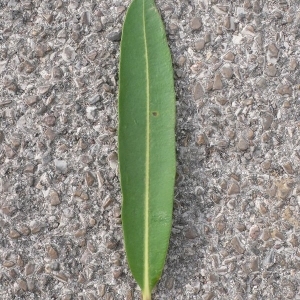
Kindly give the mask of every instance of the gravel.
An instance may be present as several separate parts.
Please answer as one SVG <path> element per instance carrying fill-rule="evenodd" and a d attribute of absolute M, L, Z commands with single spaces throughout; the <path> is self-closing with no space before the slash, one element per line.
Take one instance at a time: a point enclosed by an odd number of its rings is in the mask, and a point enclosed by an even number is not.
<path fill-rule="evenodd" d="M 165 270 L 152 299 L 263 299 L 300 299 L 300 252 L 299 245 L 300 223 L 300 186 L 299 177 L 300 159 L 299 136 L 300 88 L 299 49 L 300 3 L 296 0 L 240 0 L 235 2 L 226 0 L 158 0 L 157 5 L 162 14 L 173 59 L 177 101 L 177 177 L 175 191 L 173 228 Z M 118 174 L 117 139 L 117 97 L 119 46 L 122 24 L 129 1 L 63 0 L 50 1 L 36 0 L 1 0 L 0 8 L 0 298 L 4 300 L 19 299 L 88 299 L 139 299 L 140 292 L 131 275 L 125 258 L 120 219 L 121 198 Z"/>

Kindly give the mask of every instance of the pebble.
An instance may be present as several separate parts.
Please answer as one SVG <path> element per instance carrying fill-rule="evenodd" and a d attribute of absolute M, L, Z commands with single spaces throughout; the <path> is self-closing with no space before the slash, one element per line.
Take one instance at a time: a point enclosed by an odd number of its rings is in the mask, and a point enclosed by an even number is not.
<path fill-rule="evenodd" d="M 21 255 L 19 255 L 18 254 L 16 263 L 19 267 L 23 267 L 24 265 L 24 260 L 23 260 Z"/>
<path fill-rule="evenodd" d="M 38 116 L 39 115 L 43 115 L 46 111 L 47 110 L 47 106 L 42 104 L 38 110 L 37 111 Z"/>
<path fill-rule="evenodd" d="M 227 203 L 227 207 L 231 209 L 235 209 L 236 207 L 236 201 L 233 199 L 229 200 Z"/>
<path fill-rule="evenodd" d="M 9 268 L 10 268 L 14 266 L 16 264 L 12 261 L 10 260 L 6 260 L 4 261 L 3 261 L 2 265 L 4 266 L 2 267 Z"/>
<path fill-rule="evenodd" d="M 87 58 L 92 61 L 94 61 L 96 58 L 98 54 L 99 53 L 95 50 L 90 51 L 87 55 Z M 94 104 L 93 102 L 92 104 Z"/>
<path fill-rule="evenodd" d="M 232 246 L 238 253 L 243 254 L 245 252 L 245 248 L 243 246 L 241 242 L 237 236 L 236 236 L 231 240 L 231 244 Z"/>
<path fill-rule="evenodd" d="M 85 265 L 87 265 L 91 262 L 92 258 L 91 252 L 87 250 L 85 250 L 80 259 L 80 262 Z M 85 281 L 86 280 L 84 276 L 82 275 L 80 278 L 80 279 Z"/>
<path fill-rule="evenodd" d="M 83 139 L 80 139 L 78 143 L 78 147 L 82 150 L 88 149 L 86 148 L 88 147 L 87 143 L 85 143 Z"/>
<path fill-rule="evenodd" d="M 94 104 L 100 101 L 100 96 L 101 95 L 97 94 L 95 95 L 94 95 L 88 99 L 88 100 L 90 104 Z"/>
<path fill-rule="evenodd" d="M 11 268 L 13 269 L 11 269 L 8 271 L 8 275 L 11 279 L 15 280 L 16 279 L 18 275 L 15 269 Z"/>
<path fill-rule="evenodd" d="M 201 29 L 202 27 L 202 21 L 200 17 L 196 17 L 192 19 L 190 23 L 190 26 L 192 30 L 196 31 Z"/>
<path fill-rule="evenodd" d="M 56 66 L 52 68 L 52 77 L 55 79 L 60 79 L 62 78 L 64 74 L 61 68 Z"/>
<path fill-rule="evenodd" d="M 23 224 L 20 228 L 19 230 L 21 234 L 27 236 L 31 233 L 30 228 L 26 225 Z"/>
<path fill-rule="evenodd" d="M 272 65 L 268 65 L 266 68 L 265 72 L 268 76 L 272 77 L 276 76 L 277 71 L 276 66 Z"/>
<path fill-rule="evenodd" d="M 104 200 L 103 204 L 103 208 L 105 209 L 111 205 L 113 204 L 113 199 L 109 196 L 107 196 Z"/>
<path fill-rule="evenodd" d="M 123 272 L 123 268 L 119 267 L 118 268 L 114 268 L 113 273 L 113 277 L 116 279 L 120 277 L 121 277 L 121 276 Z"/>
<path fill-rule="evenodd" d="M 217 222 L 216 224 L 216 228 L 219 233 L 224 233 L 224 232 L 226 228 L 226 223 L 222 222 Z"/>
<path fill-rule="evenodd" d="M 97 251 L 96 247 L 95 247 L 94 243 L 90 242 L 92 241 L 87 241 L 87 249 L 92 253 L 96 253 Z"/>
<path fill-rule="evenodd" d="M 102 297 L 105 295 L 106 287 L 104 284 L 100 284 L 99 286 L 98 284 L 97 291 L 99 296 Z"/>
<path fill-rule="evenodd" d="M 194 239 L 198 237 L 199 235 L 197 230 L 195 226 L 192 226 L 190 227 L 186 230 L 185 235 L 187 239 Z"/>
<path fill-rule="evenodd" d="M 255 136 L 254 131 L 252 129 L 248 129 L 246 135 L 247 133 L 247 138 L 251 140 L 253 140 Z"/>
<path fill-rule="evenodd" d="M 198 40 L 195 42 L 195 50 L 198 51 L 202 51 L 200 50 L 204 49 L 205 45 L 205 41 L 203 38 Z"/>
<path fill-rule="evenodd" d="M 291 162 L 289 161 L 287 161 L 283 163 L 282 166 L 286 173 L 291 174 L 291 175 L 294 174 L 294 170 Z"/>
<path fill-rule="evenodd" d="M 294 247 L 298 247 L 299 246 L 299 242 L 297 237 L 293 232 L 289 237 L 287 241 Z"/>
<path fill-rule="evenodd" d="M 205 134 L 201 134 L 197 136 L 196 141 L 197 145 L 199 145 L 199 146 L 208 144 L 208 140 L 206 135 Z"/>
<path fill-rule="evenodd" d="M 115 207 L 113 211 L 113 214 L 115 218 L 120 218 L 121 216 L 121 209 L 119 207 Z"/>
<path fill-rule="evenodd" d="M 221 15 L 225 15 L 227 13 L 228 9 L 229 8 L 224 6 L 218 5 L 214 5 L 212 6 L 213 10 L 217 13 L 215 14 Z M 213 3 L 218 3 L 214 1 L 213 1 Z"/>
<path fill-rule="evenodd" d="M 107 158 L 109 162 L 116 162 L 114 163 L 118 162 L 118 156 L 117 152 L 113 151 L 108 155 L 108 156 Z"/>
<path fill-rule="evenodd" d="M 64 283 L 68 282 L 68 276 L 64 273 L 61 272 L 53 275 L 54 277 L 55 278 L 60 281 Z"/>
<path fill-rule="evenodd" d="M 91 217 L 89 219 L 89 225 L 90 227 L 94 227 L 96 224 L 97 223 L 95 219 Z"/>
<path fill-rule="evenodd" d="M 274 57 L 276 58 L 278 57 L 279 51 L 275 43 L 270 43 L 268 46 L 268 50 L 270 57 Z"/>
<path fill-rule="evenodd" d="M 295 71 L 298 65 L 298 62 L 296 58 L 294 57 L 292 57 L 289 62 L 289 68 L 291 71 Z"/>
<path fill-rule="evenodd" d="M 7 158 L 11 159 L 15 157 L 16 154 L 14 150 L 10 147 L 6 145 L 4 145 L 4 150 Z"/>
<path fill-rule="evenodd" d="M 28 290 L 31 292 L 34 292 L 35 290 L 35 284 L 34 279 L 30 278 L 28 278 L 27 281 Z"/>
<path fill-rule="evenodd" d="M 215 293 L 213 292 L 208 292 L 204 294 L 202 298 L 204 300 L 210 300 L 214 299 L 215 295 Z"/>
<path fill-rule="evenodd" d="M 72 300 L 72 293 L 64 295 L 60 298 L 63 300 Z"/>
<path fill-rule="evenodd" d="M 291 105 L 290 101 L 286 101 L 283 103 L 283 107 L 286 108 L 290 108 L 291 106 Z"/>
<path fill-rule="evenodd" d="M 257 83 L 256 83 L 259 88 L 264 89 L 267 87 L 267 83 L 266 79 L 262 77 L 263 78 L 259 78 L 257 81 Z"/>
<path fill-rule="evenodd" d="M 61 174 L 66 174 L 68 171 L 68 165 L 66 161 L 65 160 L 61 160 L 55 159 L 54 162 L 55 166 L 57 171 L 63 173 Z"/>
<path fill-rule="evenodd" d="M 292 189 L 293 185 L 293 181 L 287 180 L 282 180 L 278 182 L 277 183 L 277 196 L 282 199 L 286 199 L 290 193 Z"/>
<path fill-rule="evenodd" d="M 271 136 L 269 132 L 266 132 L 262 134 L 261 139 L 263 143 L 267 143 L 271 140 Z"/>
<path fill-rule="evenodd" d="M 88 106 L 86 109 L 86 113 L 87 119 L 92 120 L 94 120 L 96 118 L 97 108 L 96 106 Z"/>
<path fill-rule="evenodd" d="M 255 240 L 259 237 L 260 233 L 260 227 L 259 229 L 258 225 L 254 224 L 256 225 L 251 226 L 251 227 L 249 231 L 249 237 L 253 240 Z"/>
<path fill-rule="evenodd" d="M 95 178 L 92 173 L 88 171 L 89 172 L 86 172 L 85 176 L 85 180 L 88 187 L 89 185 L 89 187 L 93 185 L 95 181 Z"/>
<path fill-rule="evenodd" d="M 19 69 L 20 72 L 26 72 L 24 73 L 29 74 L 33 72 L 35 68 L 34 64 L 33 64 L 29 61 L 25 60 L 27 61 L 24 61 L 24 62 L 20 64 Z"/>
<path fill-rule="evenodd" d="M 125 300 L 134 300 L 133 295 L 133 291 L 132 290 L 128 290 L 126 293 L 126 297 Z"/>
<path fill-rule="evenodd" d="M 84 228 L 80 228 L 82 229 L 78 229 L 74 234 L 75 237 L 77 238 L 82 237 L 86 235 L 86 229 Z"/>
<path fill-rule="evenodd" d="M 43 44 L 38 44 L 35 49 L 35 53 L 38 58 L 42 58 L 43 57 L 50 51 L 50 47 L 47 46 Z"/>
<path fill-rule="evenodd" d="M 18 280 L 17 278 L 17 282 L 19 286 L 22 290 L 26 292 L 28 289 L 27 283 L 25 279 L 23 279 L 19 278 Z"/>
<path fill-rule="evenodd" d="M 184 56 L 180 56 L 177 61 L 178 66 L 182 67 L 186 62 L 186 57 Z"/>
<path fill-rule="evenodd" d="M 259 271 L 259 258 L 257 257 L 253 258 L 252 258 L 250 262 L 249 266 L 252 271 L 252 272 L 256 272 Z"/>
<path fill-rule="evenodd" d="M 195 101 L 199 100 L 203 98 L 205 93 L 203 88 L 201 84 L 202 83 L 197 82 L 199 83 L 195 83 L 197 84 L 195 85 L 193 94 L 194 98 Z"/>
<path fill-rule="evenodd" d="M 219 278 L 217 274 L 213 273 L 209 273 L 208 277 L 209 281 L 214 282 L 218 282 Z"/>
<path fill-rule="evenodd" d="M 264 203 L 260 201 L 259 200 L 256 204 L 257 207 L 259 211 L 262 215 L 266 214 L 268 211 L 268 209 Z"/>
<path fill-rule="evenodd" d="M 9 237 L 13 239 L 16 239 L 20 237 L 21 236 L 19 232 L 15 229 L 11 229 L 9 233 Z"/>
<path fill-rule="evenodd" d="M 220 73 L 216 73 L 215 78 L 214 76 L 213 86 L 213 90 L 220 90 L 224 87 L 223 86 Z"/>
<path fill-rule="evenodd" d="M 233 52 L 230 51 L 226 53 L 223 57 L 224 60 L 228 61 L 233 62 L 235 58 L 235 56 Z"/>
<path fill-rule="evenodd" d="M 13 148 L 13 149 L 17 150 L 21 144 L 21 138 L 18 136 L 13 136 L 9 139 L 10 143 L 10 144 Z"/>
<path fill-rule="evenodd" d="M 293 91 L 291 86 L 287 85 L 279 85 L 277 89 L 278 94 L 283 95 L 287 95 L 292 96 Z"/>
<path fill-rule="evenodd" d="M 47 94 L 51 89 L 52 87 L 51 83 L 50 85 L 42 85 L 38 87 L 38 91 L 39 95 L 43 95 Z"/>
<path fill-rule="evenodd" d="M 56 206 L 60 204 L 61 202 L 59 195 L 55 190 L 51 190 L 49 196 L 50 200 L 50 204 L 53 206 Z"/>
<path fill-rule="evenodd" d="M 90 300 L 97 300 L 97 299 L 93 292 L 89 292 L 91 293 L 87 293 L 87 299 Z"/>
<path fill-rule="evenodd" d="M 261 167 L 265 170 L 269 170 L 271 167 L 271 161 L 269 160 L 265 160 L 267 161 L 263 161 L 261 164 Z"/>
<path fill-rule="evenodd" d="M 63 51 L 61 57 L 62 55 L 63 60 L 67 62 L 74 61 L 76 56 L 76 53 L 74 48 L 70 46 L 66 46 Z"/>
<path fill-rule="evenodd" d="M 267 113 L 268 114 L 264 114 L 262 117 L 262 122 L 263 130 L 265 131 L 269 129 L 270 129 L 271 126 L 273 122 L 274 117 L 273 119 L 273 116 L 271 114 Z"/>
<path fill-rule="evenodd" d="M 38 96 L 29 96 L 25 98 L 25 103 L 30 106 L 31 106 L 38 102 L 39 100 Z"/>
<path fill-rule="evenodd" d="M 112 237 L 108 237 L 106 240 L 105 244 L 107 248 L 111 250 L 115 249 L 118 243 L 116 239 Z"/>
<path fill-rule="evenodd" d="M 55 131 L 50 128 L 47 128 L 44 134 L 48 141 L 52 142 L 55 139 L 56 135 Z"/>
<path fill-rule="evenodd" d="M 261 12 L 262 8 L 259 1 L 257 0 L 255 2 L 254 0 L 253 7 L 253 11 L 258 14 Z"/>
<path fill-rule="evenodd" d="M 244 224 L 240 223 L 239 222 L 236 226 L 236 229 L 241 232 L 245 231 L 246 230 L 246 226 Z"/>
<path fill-rule="evenodd" d="M 44 118 L 44 123 L 48 126 L 55 126 L 56 122 L 56 120 L 55 116 L 51 115 L 47 116 Z"/>
<path fill-rule="evenodd" d="M 47 251 L 49 258 L 53 259 L 57 259 L 58 258 L 58 254 L 57 250 L 56 250 L 51 246 L 50 245 L 47 249 Z"/>
<path fill-rule="evenodd" d="M 44 14 L 43 16 L 49 25 L 53 20 L 54 18 L 53 19 L 53 14 Z"/>
<path fill-rule="evenodd" d="M 87 201 L 89 198 L 88 194 L 81 189 L 79 188 L 77 188 L 74 192 L 73 196 L 74 195 L 76 197 L 78 197 L 85 201 Z"/>
<path fill-rule="evenodd" d="M 115 300 L 114 295 L 112 292 L 108 292 L 107 294 L 106 292 L 105 299 L 103 300 Z"/>
<path fill-rule="evenodd" d="M 82 284 L 84 284 L 86 281 L 86 279 L 83 274 L 79 274 L 78 278 L 78 282 Z M 81 263 L 85 264 L 85 262 L 84 262 L 81 260 L 80 259 Z"/>
<path fill-rule="evenodd" d="M 238 183 L 234 182 L 232 182 L 229 187 L 227 193 L 228 195 L 232 195 L 239 194 L 240 192 L 240 187 Z"/>
<path fill-rule="evenodd" d="M 274 238 L 276 238 L 280 240 L 284 240 L 284 236 L 282 232 L 281 232 L 276 228 L 272 231 L 271 236 Z"/>
<path fill-rule="evenodd" d="M 88 25 L 88 27 L 91 23 L 91 15 L 90 11 L 84 11 L 83 13 L 82 11 L 81 18 L 81 23 L 84 25 Z"/>
<path fill-rule="evenodd" d="M 247 140 L 243 138 L 240 138 L 238 142 L 237 146 L 240 151 L 245 151 L 249 148 L 249 144 Z"/>
<path fill-rule="evenodd" d="M 227 79 L 231 79 L 233 75 L 233 70 L 230 65 L 231 64 L 226 64 L 222 67 L 221 71 L 222 75 Z"/>
<path fill-rule="evenodd" d="M 109 41 L 114 42 L 119 42 L 121 41 L 121 37 L 122 33 L 121 31 L 113 31 L 109 33 L 108 32 L 107 36 L 106 36 Z"/>
<path fill-rule="evenodd" d="M 93 162 L 94 162 L 94 158 L 90 155 L 82 155 L 80 158 L 81 162 L 85 164 L 89 164 Z"/>
<path fill-rule="evenodd" d="M 34 264 L 30 262 L 26 264 L 25 267 L 24 272 L 25 276 L 28 276 L 34 273 L 35 268 L 35 264 Z"/>
<path fill-rule="evenodd" d="M 43 227 L 41 223 L 35 220 L 32 220 L 29 225 L 30 229 L 32 234 L 35 234 L 41 231 L 42 227 Z"/>

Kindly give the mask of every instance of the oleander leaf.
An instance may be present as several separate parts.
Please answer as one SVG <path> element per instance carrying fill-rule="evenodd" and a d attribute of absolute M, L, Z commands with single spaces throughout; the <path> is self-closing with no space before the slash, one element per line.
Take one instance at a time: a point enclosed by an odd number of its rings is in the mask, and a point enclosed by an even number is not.
<path fill-rule="evenodd" d="M 122 222 L 127 259 L 133 275 L 142 290 L 144 300 L 151 300 L 151 292 L 161 275 L 164 265 L 169 242 L 172 221 L 173 195 L 175 175 L 175 98 L 172 63 L 163 24 L 153 0 L 133 0 L 128 10 L 123 27 L 121 46 L 119 78 L 119 128 L 118 132 L 120 175 L 123 199 L 122 204 Z"/>

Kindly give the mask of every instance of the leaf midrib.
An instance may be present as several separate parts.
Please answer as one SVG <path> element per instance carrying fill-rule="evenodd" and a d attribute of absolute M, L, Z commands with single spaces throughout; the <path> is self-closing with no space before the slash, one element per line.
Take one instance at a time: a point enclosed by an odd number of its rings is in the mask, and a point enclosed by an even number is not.
<path fill-rule="evenodd" d="M 150 152 L 150 97 L 149 74 L 148 48 L 147 42 L 146 27 L 145 4 L 145 0 L 143 0 L 143 23 L 144 41 L 145 53 L 146 75 L 146 151 L 145 174 L 145 209 L 144 214 L 145 216 L 144 231 L 145 236 L 144 243 L 144 294 L 146 298 L 150 296 L 151 292 L 150 290 L 149 277 L 149 188 L 150 180 L 149 182 Z"/>

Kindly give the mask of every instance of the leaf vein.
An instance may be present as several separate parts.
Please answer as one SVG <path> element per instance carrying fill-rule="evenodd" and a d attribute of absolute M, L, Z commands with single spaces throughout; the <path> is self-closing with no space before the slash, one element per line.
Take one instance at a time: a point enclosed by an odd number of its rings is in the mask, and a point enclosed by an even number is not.
<path fill-rule="evenodd" d="M 150 111 L 150 95 L 149 72 L 149 64 L 147 39 L 146 28 L 145 2 L 145 1 L 143 0 L 143 22 L 144 40 L 145 54 L 146 76 L 146 151 L 145 174 L 145 222 L 144 226 L 145 226 L 144 254 L 144 295 L 150 295 L 149 268 L 149 186 L 150 182 L 149 178 L 150 178 L 149 174 L 150 168 L 150 117 L 149 119 Z"/>

